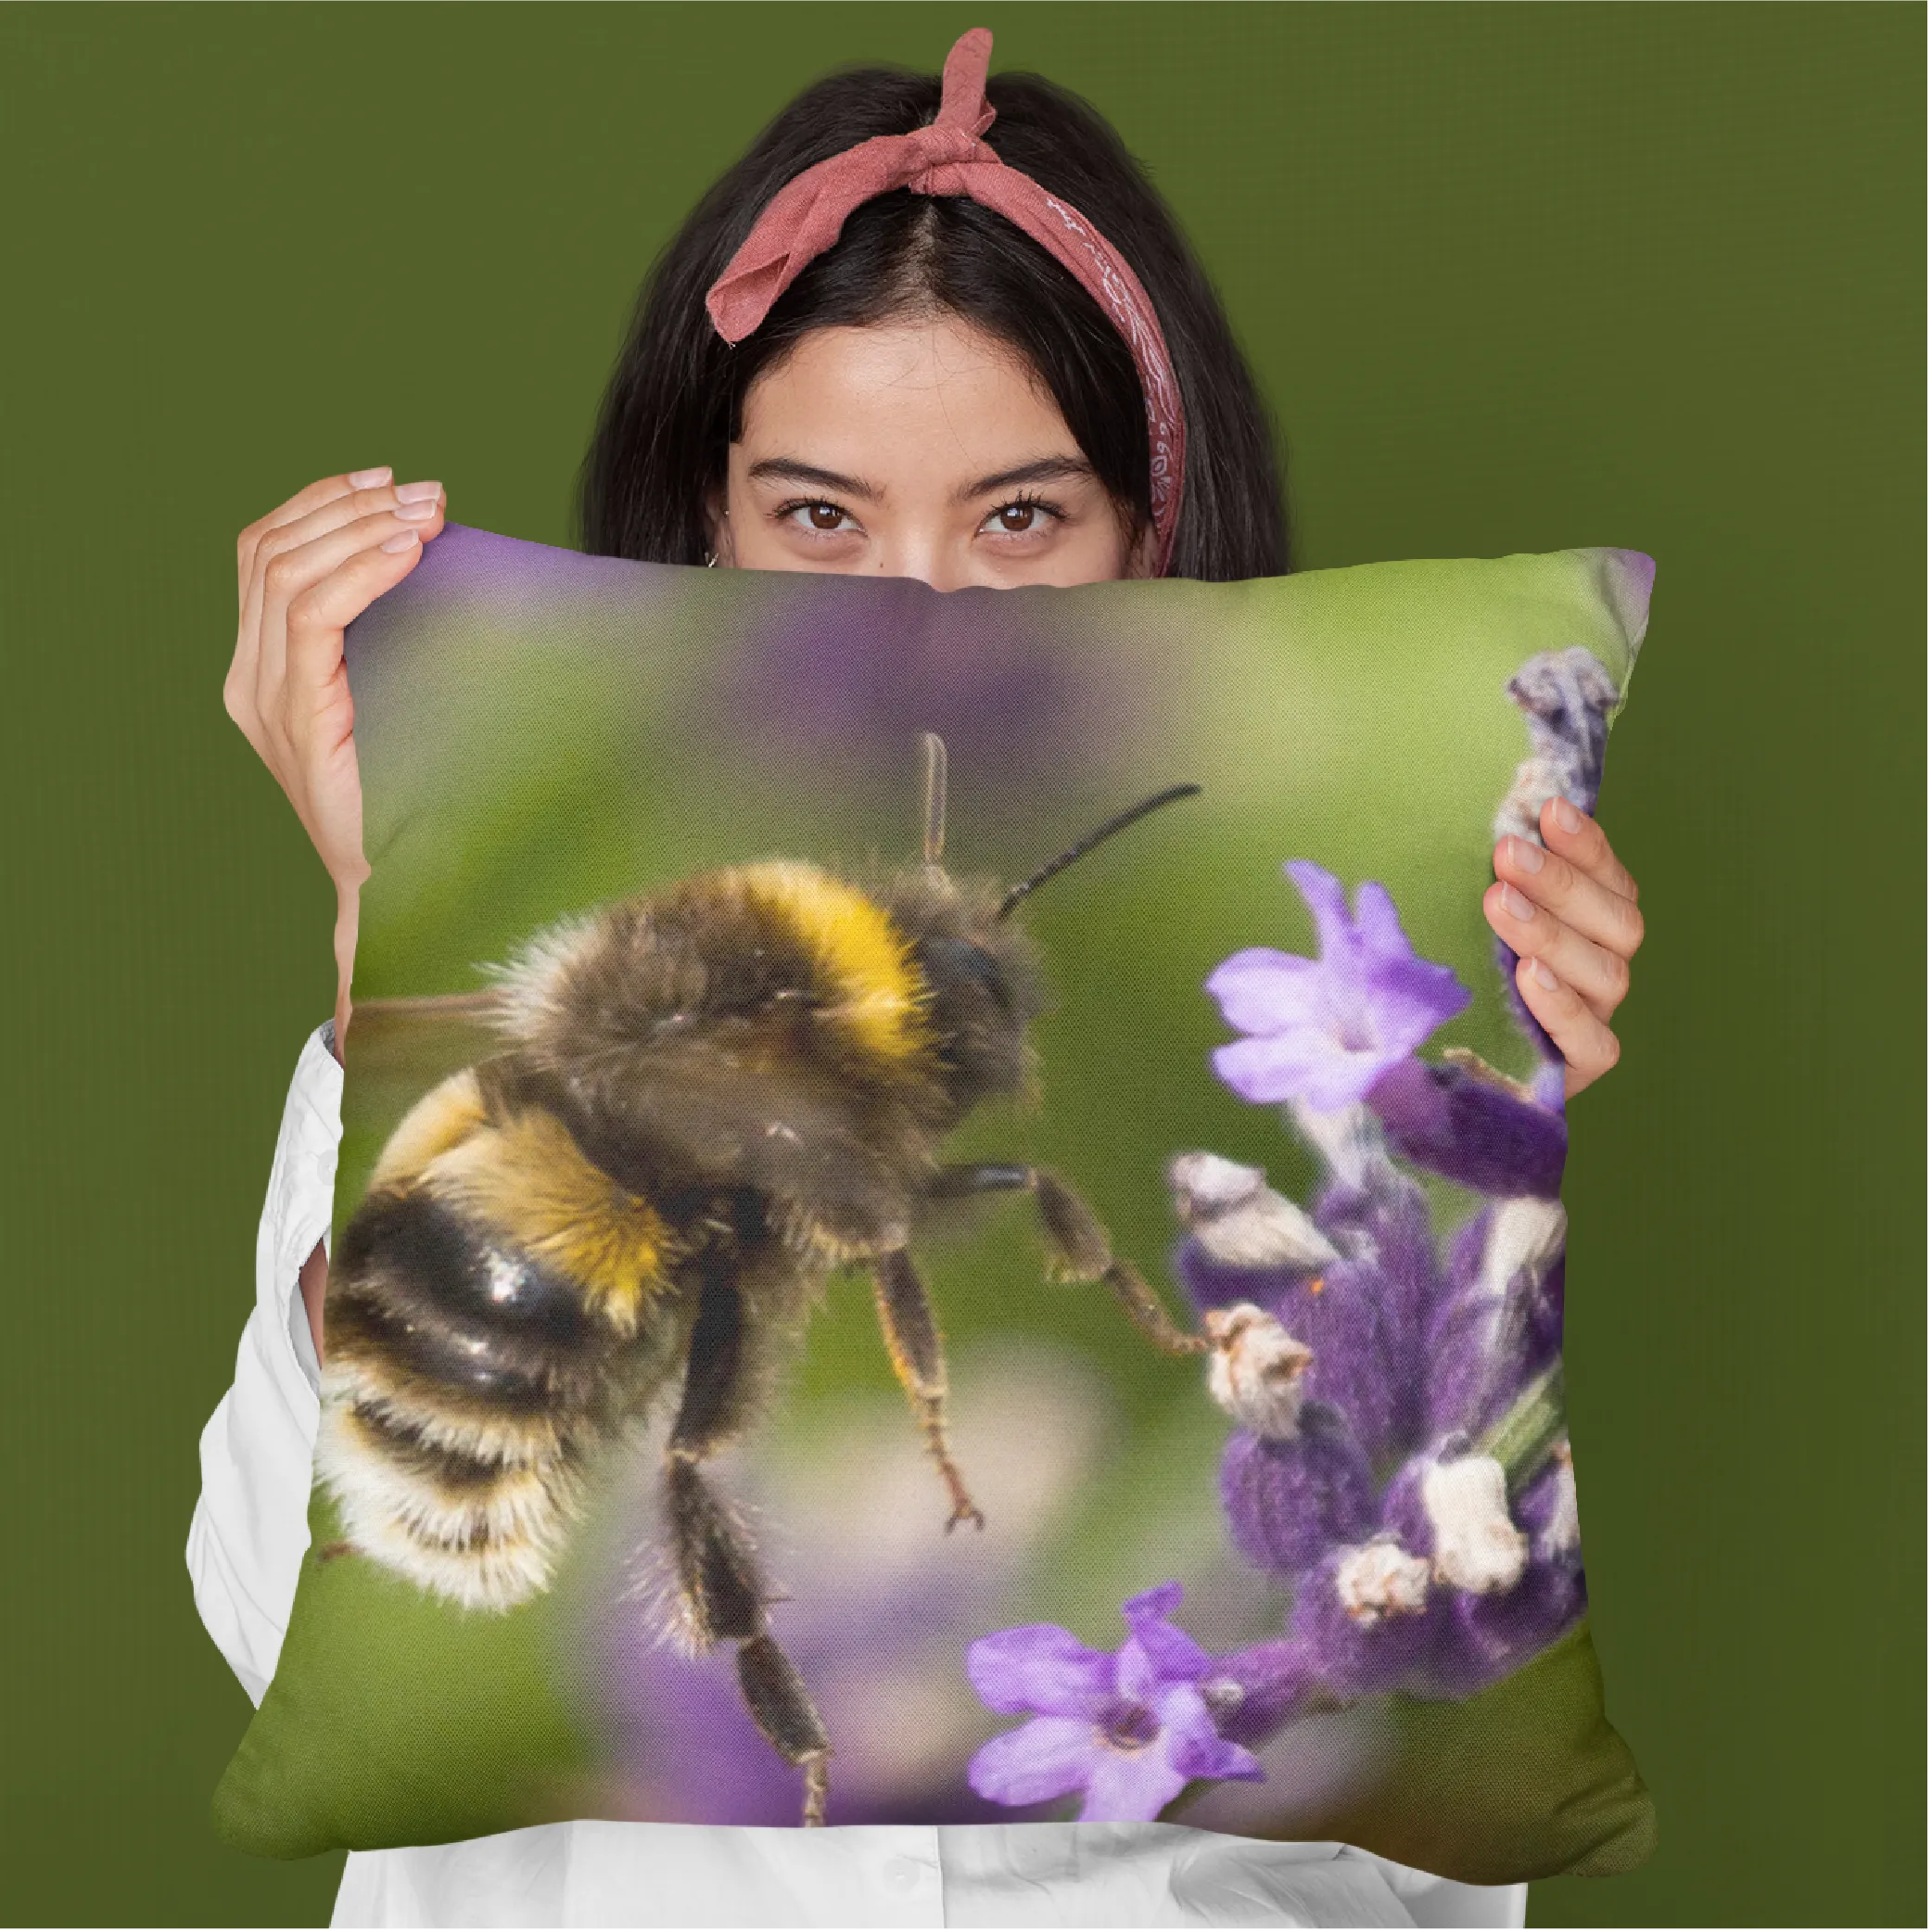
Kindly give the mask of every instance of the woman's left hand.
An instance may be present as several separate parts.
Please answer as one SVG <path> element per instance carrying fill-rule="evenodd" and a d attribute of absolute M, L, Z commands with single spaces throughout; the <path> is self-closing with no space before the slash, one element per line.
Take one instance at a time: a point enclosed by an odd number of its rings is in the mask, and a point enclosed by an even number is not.
<path fill-rule="evenodd" d="M 1566 1099 L 1582 1090 L 1616 1064 L 1621 1049 L 1609 1023 L 1630 988 L 1630 962 L 1645 936 L 1636 883 L 1618 859 L 1598 824 L 1562 798 L 1552 798 L 1543 808 L 1539 826 L 1544 847 L 1512 836 L 1499 842 L 1493 856 L 1498 882 L 1484 894 L 1484 915 L 1498 936 L 1519 955 L 1515 982 L 1528 1007 L 1566 1059 Z"/>

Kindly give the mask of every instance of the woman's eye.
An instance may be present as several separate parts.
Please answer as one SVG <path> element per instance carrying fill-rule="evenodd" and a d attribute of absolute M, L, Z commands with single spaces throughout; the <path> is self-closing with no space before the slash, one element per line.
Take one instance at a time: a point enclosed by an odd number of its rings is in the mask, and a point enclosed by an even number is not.
<path fill-rule="evenodd" d="M 1005 505 L 992 513 L 982 527 L 983 529 L 1013 535 L 1030 534 L 1044 528 L 1051 513 L 1042 503 L 1023 502 Z"/>
<path fill-rule="evenodd" d="M 794 505 L 787 514 L 792 520 L 815 532 L 831 533 L 847 527 L 856 527 L 846 514 L 836 504 L 821 502 Z"/>

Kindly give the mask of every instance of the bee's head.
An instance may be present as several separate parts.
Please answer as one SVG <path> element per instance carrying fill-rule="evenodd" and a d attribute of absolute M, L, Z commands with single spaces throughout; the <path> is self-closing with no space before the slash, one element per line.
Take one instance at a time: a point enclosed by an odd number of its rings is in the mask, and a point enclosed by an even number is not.
<path fill-rule="evenodd" d="M 930 867 L 922 873 L 916 897 L 922 901 L 911 922 L 912 954 L 926 990 L 925 1021 L 948 1096 L 961 1116 L 985 1097 L 1019 1094 L 1025 1083 L 1028 1062 L 1027 1031 L 1045 1003 L 1030 942 L 1021 929 L 998 918 L 998 888 L 988 882 L 962 886 Z"/>
<path fill-rule="evenodd" d="M 1026 1088 L 1029 1066 L 1028 1032 L 1045 1003 L 1032 942 L 1017 922 L 998 918 L 1001 886 L 991 879 L 955 880 L 935 863 L 872 874 L 867 889 L 889 917 L 919 981 L 920 1029 L 925 1070 L 939 1088 L 947 1126 L 957 1124 L 984 1098 L 1021 1095 Z"/>

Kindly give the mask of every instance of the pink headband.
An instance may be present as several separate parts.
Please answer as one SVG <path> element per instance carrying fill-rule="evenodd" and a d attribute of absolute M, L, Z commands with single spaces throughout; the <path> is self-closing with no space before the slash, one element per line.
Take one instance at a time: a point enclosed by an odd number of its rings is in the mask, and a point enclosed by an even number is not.
<path fill-rule="evenodd" d="M 1157 572 L 1164 574 L 1170 560 L 1180 505 L 1185 435 L 1178 387 L 1153 306 L 1130 266 L 1079 212 L 1003 161 L 981 137 L 996 117 L 984 91 L 993 39 L 989 30 L 975 28 L 957 41 L 945 64 L 941 106 L 934 122 L 905 134 L 876 136 L 804 171 L 776 194 L 707 296 L 706 308 L 722 339 L 734 345 L 753 333 L 796 275 L 835 243 L 845 220 L 860 203 L 902 187 L 928 196 L 965 196 L 998 212 L 1046 248 L 1099 302 L 1132 352 L 1145 401 L 1149 425 L 1151 509 L 1157 543 Z"/>

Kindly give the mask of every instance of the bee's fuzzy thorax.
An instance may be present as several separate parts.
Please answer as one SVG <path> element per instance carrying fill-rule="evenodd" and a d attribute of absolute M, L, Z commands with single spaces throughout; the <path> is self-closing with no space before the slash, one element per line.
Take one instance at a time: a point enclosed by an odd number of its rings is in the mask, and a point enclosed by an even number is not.
<path fill-rule="evenodd" d="M 821 1042 L 840 1058 L 887 1077 L 916 1066 L 930 1045 L 924 990 L 906 936 L 874 897 L 824 868 L 805 861 L 777 859 L 713 871 L 670 888 L 560 922 L 526 946 L 499 974 L 498 1023 L 509 1038 L 550 1065 L 591 1062 L 721 1029 L 778 1028 L 795 1036 L 795 1019 L 807 1016 Z"/>
<path fill-rule="evenodd" d="M 998 920 L 1000 888 L 994 881 L 956 881 L 936 868 L 909 867 L 858 883 L 808 861 L 775 859 L 713 871 L 668 888 L 560 922 L 528 943 L 498 974 L 498 1027 L 521 1053 L 581 1087 L 620 1086 L 626 1062 L 705 1043 L 740 1064 L 814 1065 L 827 1085 L 868 1090 L 943 1133 L 984 1097 L 1023 1093 L 1030 1075 L 1025 1030 L 1042 1004 L 1031 946 L 1017 924 Z"/>

